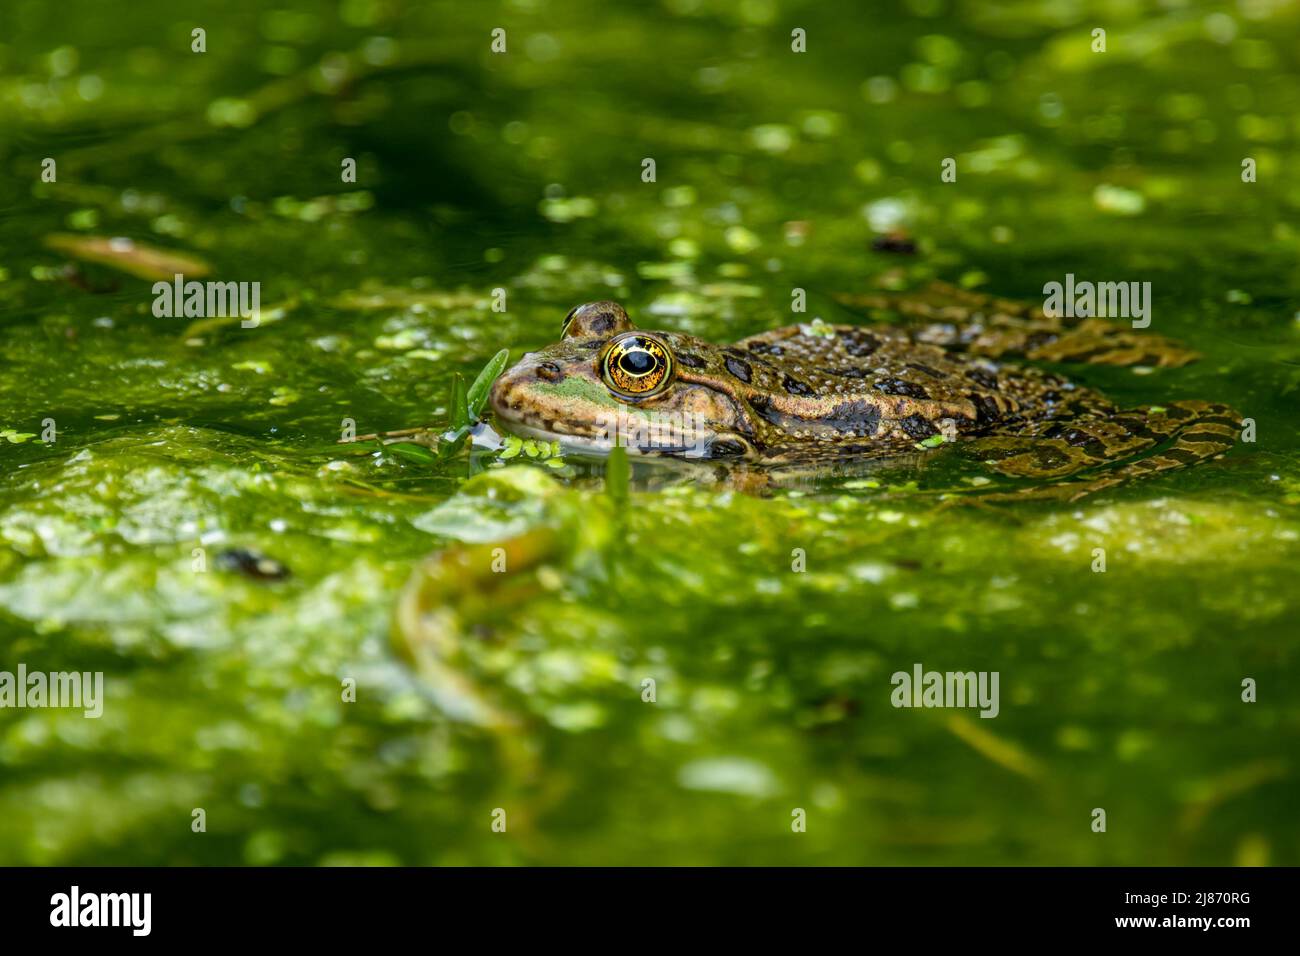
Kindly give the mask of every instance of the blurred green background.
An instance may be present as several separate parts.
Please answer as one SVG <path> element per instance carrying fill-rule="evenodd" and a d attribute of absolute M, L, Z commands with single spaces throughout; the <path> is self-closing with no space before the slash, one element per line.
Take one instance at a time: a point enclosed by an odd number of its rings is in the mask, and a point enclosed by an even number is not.
<path fill-rule="evenodd" d="M 0 863 L 39 864 L 823 864 L 1297 864 L 1295 789 L 1300 461 L 1295 405 L 1300 375 L 1299 270 L 1300 9 L 1290 3 L 907 2 L 896 4 L 706 0 L 433 3 L 391 0 L 92 3 L 5 0 L 0 19 L 0 427 L 0 613 L 0 669 L 103 670 L 108 684 L 103 718 L 56 710 L 0 710 Z M 1219 461 L 1073 506 L 935 512 L 932 491 L 954 480 L 943 459 L 881 480 L 745 497 L 698 475 L 639 474 L 627 508 L 606 501 L 599 463 L 489 465 L 480 455 L 435 468 L 395 457 L 322 454 L 349 417 L 362 433 L 445 421 L 450 377 L 551 342 L 571 305 L 619 298 L 641 324 L 728 340 L 789 322 L 790 288 L 808 288 L 816 315 L 847 322 L 829 295 L 943 279 L 1031 301 L 1065 276 L 1153 282 L 1153 331 L 1191 343 L 1206 360 L 1176 372 L 1072 368 L 1068 374 L 1131 404 L 1188 398 L 1228 401 L 1258 423 L 1258 439 Z M 451 579 L 442 597 L 467 621 L 455 667 L 466 692 L 513 715 L 509 731 L 468 721 L 394 650 L 391 610 L 416 561 L 439 548 L 496 541 L 532 529 L 554 529 L 558 548 L 528 597 L 492 603 Z M 263 326 L 250 330 L 153 317 L 149 281 L 47 247 L 51 233 L 123 237 L 204 259 L 218 279 L 262 283 Z M 889 675 L 920 660 L 928 669 L 1000 671 L 1001 716 L 891 708 Z M 256 548 L 291 569 L 285 582 L 255 581 L 213 566 L 226 547 Z M 915 238 L 916 256 L 872 252 L 872 240 L 895 229 Z M 1259 702 L 1240 702 L 1242 678 L 1258 680 Z M 808 572 L 791 573 L 791 549 L 807 551 Z M 957 182 L 939 181 L 943 158 L 957 159 Z M 59 426 L 55 444 L 36 440 L 47 417 Z M 1108 810 L 1107 833 L 1091 832 L 1094 807 Z M 1090 572 L 1095 547 L 1110 555 L 1106 574 Z M 508 311 L 490 310 L 492 289 L 508 290 Z M 792 809 L 807 811 L 807 833 L 791 833 Z M 493 29 L 506 30 L 507 53 L 489 51 Z M 806 30 L 807 53 L 791 52 L 792 29 Z M 507 833 L 491 831 L 493 809 L 507 810 Z"/>

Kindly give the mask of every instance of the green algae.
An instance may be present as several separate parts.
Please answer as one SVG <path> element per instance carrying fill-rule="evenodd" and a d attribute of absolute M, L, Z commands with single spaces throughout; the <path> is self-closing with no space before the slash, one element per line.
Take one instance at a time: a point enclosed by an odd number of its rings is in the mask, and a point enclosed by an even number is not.
<path fill-rule="evenodd" d="M 1300 861 L 1293 804 L 1300 505 L 1300 349 L 1296 158 L 1292 11 L 1208 14 L 978 3 L 935 17 L 874 13 L 871 31 L 846 31 L 836 5 L 685 3 L 617 13 L 595 3 L 491 5 L 519 54 L 487 63 L 477 8 L 322 4 L 292 16 L 236 0 L 211 15 L 243 40 L 192 57 L 179 15 L 147 1 L 99 16 L 18 0 L 18 30 L 0 40 L 0 116 L 5 216 L 0 241 L 0 666 L 103 670 L 109 697 L 99 721 L 56 710 L 0 711 L 0 863 L 951 863 L 1190 864 Z M 836 306 L 833 293 L 946 280 L 1028 300 L 1068 271 L 1089 278 L 1150 278 L 1157 293 L 1153 327 L 1207 356 L 1182 371 L 1060 370 L 1133 406 L 1196 398 L 1229 402 L 1258 423 L 1258 439 L 1216 462 L 1069 506 L 939 507 L 943 492 L 991 484 L 943 447 L 865 477 L 745 495 L 706 472 L 569 460 L 558 473 L 523 451 L 500 460 L 469 450 L 438 463 L 391 448 L 337 445 L 349 420 L 361 434 L 451 423 L 454 376 L 469 382 L 494 354 L 540 348 L 577 301 L 623 299 L 638 323 L 727 341 L 781 324 L 870 321 Z M 264 327 L 154 318 L 147 281 L 66 251 L 114 235 L 208 263 L 217 279 L 263 282 Z M 889 676 L 919 660 L 932 668 L 999 670 L 1005 695 L 996 721 L 891 708 Z M 448 662 L 413 660 L 395 610 L 413 586 L 459 628 Z M 507 601 L 450 562 L 520 540 L 545 542 Z M 246 547 L 286 564 L 291 576 L 269 583 L 221 570 L 217 554 Z M 874 238 L 901 228 L 918 243 L 916 256 L 871 251 Z M 1105 12 L 1111 50 L 1092 54 L 1088 26 Z M 809 29 L 810 53 L 789 52 L 789 18 Z M 493 807 L 512 812 L 508 836 L 490 832 Z M 58 181 L 38 181 L 43 157 L 59 159 Z M 808 832 L 790 833 L 793 807 L 808 810 Z M 808 313 L 791 315 L 793 287 L 807 290 Z M 1095 806 L 1111 816 L 1106 835 L 1088 827 Z M 943 158 L 957 158 L 957 183 L 940 182 Z M 358 158 L 357 184 L 338 176 L 346 156 Z M 1246 156 L 1258 160 L 1258 183 L 1239 179 Z M 657 159 L 657 182 L 640 181 L 642 158 Z M 1258 702 L 1241 702 L 1242 679 L 1258 682 Z"/>

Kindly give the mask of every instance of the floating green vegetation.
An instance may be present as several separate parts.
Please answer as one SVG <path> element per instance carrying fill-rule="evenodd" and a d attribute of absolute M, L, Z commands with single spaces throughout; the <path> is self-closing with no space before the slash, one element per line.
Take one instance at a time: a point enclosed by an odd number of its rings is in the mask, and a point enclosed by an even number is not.
<path fill-rule="evenodd" d="M 102 719 L 46 708 L 0 708 L 0 864 L 1300 864 L 1300 825 L 1295 810 L 1300 548 L 1300 284 L 1295 167 L 1300 148 L 1292 5 L 1254 4 L 1209 12 L 1087 2 L 1073 5 L 972 3 L 878 5 L 868 30 L 844 29 L 849 5 L 781 0 L 624 5 L 488 3 L 510 23 L 510 55 L 487 53 L 483 4 L 223 0 L 212 24 L 240 39 L 190 54 L 188 16 L 173 3 L 25 4 L 0 44 L 0 566 L 0 667 L 104 672 Z M 1223 401 L 1252 419 L 1257 436 L 1221 458 L 1078 502 L 951 507 L 953 490 L 993 490 L 979 463 L 945 452 L 781 486 L 733 461 L 720 470 L 614 452 L 599 460 L 493 430 L 487 395 L 510 359 L 551 344 L 575 303 L 618 298 L 639 325 L 721 342 L 799 322 L 816 331 L 880 319 L 841 305 L 841 297 L 943 280 L 1028 302 L 1067 275 L 1153 282 L 1152 329 L 1205 355 L 1184 369 L 1050 369 L 1156 416 L 1184 400 Z M 924 668 L 1001 673 L 999 717 L 891 706 L 892 673 Z M 153 316 L 150 285 L 178 274 L 262 283 L 261 318 Z M 604 387 L 576 376 L 535 385 L 597 408 L 619 408 Z M 1107 54 L 1090 50 L 1092 22 L 1110 24 Z M 808 54 L 790 51 L 790 23 L 807 29 Z M 509 810 L 508 836 L 486 826 L 493 807 Z M 208 809 L 208 834 L 189 831 L 193 808 Z M 1108 809 L 1108 833 L 1091 832 L 1091 808 Z M 807 811 L 807 832 L 790 832 L 791 808 Z"/>

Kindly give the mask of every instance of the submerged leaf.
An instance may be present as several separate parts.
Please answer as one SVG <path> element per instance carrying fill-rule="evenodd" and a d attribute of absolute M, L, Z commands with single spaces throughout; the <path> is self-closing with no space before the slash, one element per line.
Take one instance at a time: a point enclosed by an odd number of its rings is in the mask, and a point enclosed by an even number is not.
<path fill-rule="evenodd" d="M 424 464 L 435 464 L 440 460 L 438 455 L 428 447 L 414 442 L 393 442 L 385 446 L 386 450 L 390 451 L 399 456 L 408 460 Z"/>
<path fill-rule="evenodd" d="M 152 280 L 171 280 L 177 273 L 193 279 L 207 275 L 213 270 L 206 261 L 190 255 L 147 245 L 122 237 L 86 236 L 62 233 L 52 233 L 44 237 L 45 246 L 80 260 L 104 265 L 143 279 Z"/>

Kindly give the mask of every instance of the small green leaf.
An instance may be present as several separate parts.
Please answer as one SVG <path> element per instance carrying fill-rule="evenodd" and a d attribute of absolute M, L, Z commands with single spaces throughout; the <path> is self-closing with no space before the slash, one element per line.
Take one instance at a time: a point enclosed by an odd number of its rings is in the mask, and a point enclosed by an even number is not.
<path fill-rule="evenodd" d="M 538 457 L 539 451 L 537 443 L 533 439 L 524 440 L 523 447 L 523 451 L 526 456 L 533 458 Z"/>
<path fill-rule="evenodd" d="M 470 431 L 468 425 L 464 425 L 444 435 L 437 448 L 437 456 L 440 461 L 444 461 L 456 455 L 464 445 Z"/>
<path fill-rule="evenodd" d="M 509 459 L 517 456 L 523 451 L 523 440 L 517 436 L 508 434 L 505 438 L 505 448 L 499 453 L 498 457 L 502 459 Z"/>
<path fill-rule="evenodd" d="M 464 379 L 460 372 L 453 375 L 449 406 L 452 430 L 457 431 L 469 425 L 469 417 Z"/>
<path fill-rule="evenodd" d="M 412 442 L 394 442 L 385 446 L 387 450 L 402 458 L 424 464 L 433 464 L 439 461 L 439 456 L 426 446 Z"/>
<path fill-rule="evenodd" d="M 505 368 L 508 361 L 509 353 L 507 349 L 502 349 L 493 356 L 480 372 L 468 390 L 467 399 L 467 410 L 471 421 L 477 421 L 487 401 L 492 385 Z"/>
<path fill-rule="evenodd" d="M 935 434 L 919 442 L 915 443 L 915 447 L 919 449 L 925 449 L 938 447 L 945 443 L 946 439 L 943 434 Z"/>
<path fill-rule="evenodd" d="M 1148 410 L 1149 414 L 1162 414 L 1166 412 L 1168 408 L 1161 406 L 1154 406 L 1150 406 Z"/>
<path fill-rule="evenodd" d="M 605 480 L 606 492 L 611 499 L 617 502 L 621 502 L 627 500 L 630 481 L 630 467 L 626 448 L 620 445 L 612 449 L 608 457 L 605 472 Z"/>

